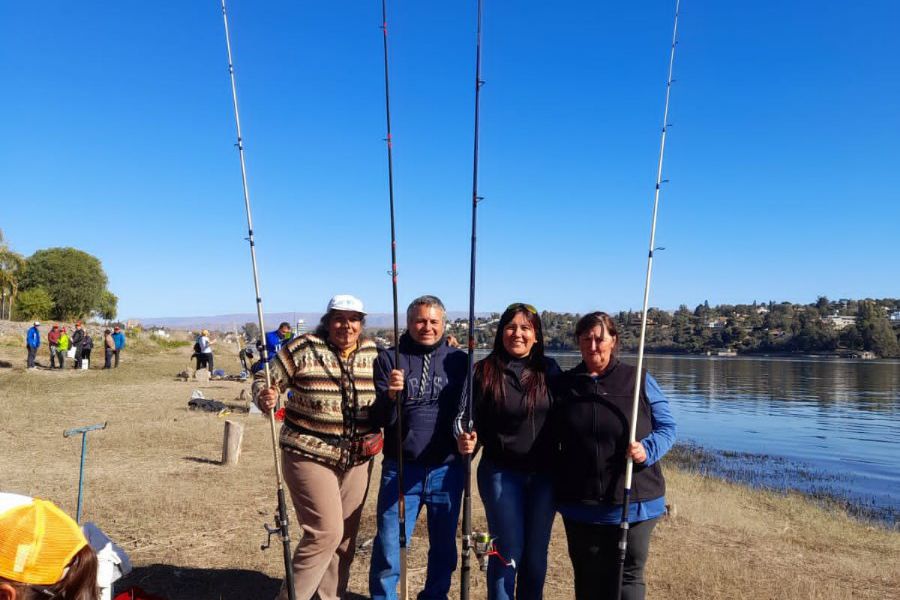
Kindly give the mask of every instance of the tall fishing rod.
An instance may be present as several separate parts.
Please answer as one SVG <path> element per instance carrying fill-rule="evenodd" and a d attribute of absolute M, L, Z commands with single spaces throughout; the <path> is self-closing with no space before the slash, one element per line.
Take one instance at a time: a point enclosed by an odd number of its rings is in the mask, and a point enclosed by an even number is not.
<path fill-rule="evenodd" d="M 386 126 L 386 140 L 388 167 L 388 183 L 390 214 L 391 246 L 391 269 L 393 304 L 394 362 L 396 370 L 400 368 L 399 347 L 398 273 L 397 269 L 393 174 L 389 73 L 388 34 L 386 0 L 382 0 L 382 21 L 383 41 Z M 397 440 L 397 457 L 398 511 L 400 561 L 400 600 L 408 600 L 408 546 L 406 528 L 405 498 L 403 472 L 403 453 L 402 446 L 403 440 L 402 415 L 403 391 L 396 395 L 397 420 L 396 424 Z"/>
<path fill-rule="evenodd" d="M 472 201 L 469 308 L 468 321 L 468 350 L 466 422 L 464 425 L 466 432 L 471 432 L 473 428 L 474 368 L 475 338 L 475 302 L 477 213 L 478 203 L 482 198 L 478 195 L 480 92 L 484 82 L 481 76 L 482 60 L 481 56 L 483 5 L 482 0 L 477 0 L 476 62 L 474 106 L 473 182 L 472 187 Z M 460 578 L 460 600 L 468 600 L 470 591 L 471 554 L 473 550 L 471 480 L 472 453 L 465 454 L 465 482 L 463 502 L 462 531 L 462 556 Z"/>
<path fill-rule="evenodd" d="M 225 0 L 221 0 L 232 95 L 237 139 L 236 145 L 240 159 L 243 193 L 248 229 L 248 237 L 256 301 L 257 316 L 260 335 L 265 335 L 265 327 L 256 256 L 254 236 L 244 151 L 239 112 L 229 27 Z M 269 547 L 272 535 L 276 535 L 282 540 L 285 575 L 285 582 L 290 600 L 296 600 L 295 585 L 293 573 L 291 545 L 288 527 L 289 523 L 275 423 L 274 409 L 267 412 L 270 427 L 277 488 L 277 499 L 278 503 L 274 527 L 264 524 L 268 537 L 266 543 L 262 545 L 261 550 Z M 265 371 L 266 387 L 272 387 L 268 350 L 264 343 L 261 352 Z"/>
<path fill-rule="evenodd" d="M 629 446 L 636 441 L 636 433 L 640 392 L 642 385 L 642 371 L 646 333 L 650 286 L 655 245 L 655 239 L 662 174 L 664 153 L 668 127 L 668 117 L 670 96 L 673 80 L 673 71 L 675 55 L 680 0 L 676 0 L 668 74 L 666 85 L 664 111 L 655 188 L 646 276 L 643 300 L 641 326 L 629 434 Z M 623 506 L 620 527 L 618 576 L 616 598 L 621 598 L 625 563 L 627 551 L 627 537 L 629 526 L 628 522 L 633 471 L 633 460 L 629 453 L 626 458 Z"/>

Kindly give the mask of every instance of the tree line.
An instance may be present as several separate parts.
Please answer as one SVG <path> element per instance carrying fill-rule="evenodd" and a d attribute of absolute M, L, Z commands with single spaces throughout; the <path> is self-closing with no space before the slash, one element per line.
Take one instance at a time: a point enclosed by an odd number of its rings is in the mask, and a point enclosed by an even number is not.
<path fill-rule="evenodd" d="M 810 304 L 776 302 L 710 306 L 707 301 L 692 309 L 682 304 L 675 312 L 652 308 L 648 310 L 646 348 L 649 352 L 698 354 L 731 351 L 743 354 L 780 353 L 857 353 L 867 351 L 881 357 L 900 357 L 900 298 L 842 300 L 833 301 L 823 296 Z M 546 347 L 552 351 L 574 351 L 578 348 L 573 334 L 580 314 L 543 311 L 541 317 Z M 618 327 L 620 348 L 626 351 L 637 351 L 642 316 L 639 311 L 621 311 L 612 315 Z M 475 347 L 488 348 L 492 346 L 500 314 L 475 319 Z M 468 338 L 468 324 L 465 319 L 448 322 L 447 332 L 455 336 L 465 348 Z"/>
<path fill-rule="evenodd" d="M 27 258 L 11 249 L 0 231 L 0 319 L 28 320 L 37 319 L 71 320 L 94 316 L 110 321 L 116 318 L 118 298 L 107 288 L 108 279 L 99 259 L 83 251 L 73 248 L 51 248 L 39 250 Z"/>

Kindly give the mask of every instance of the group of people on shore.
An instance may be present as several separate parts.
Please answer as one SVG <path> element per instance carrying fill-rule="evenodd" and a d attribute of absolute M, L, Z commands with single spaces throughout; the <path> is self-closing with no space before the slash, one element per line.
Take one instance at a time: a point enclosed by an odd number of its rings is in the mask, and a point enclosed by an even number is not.
<path fill-rule="evenodd" d="M 428 566 L 420 599 L 446 599 L 457 562 L 457 530 L 466 476 L 464 457 L 483 450 L 476 477 L 494 547 L 487 568 L 488 599 L 542 599 L 552 525 L 557 511 L 564 520 L 577 600 L 614 598 L 618 578 L 619 526 L 625 501 L 623 486 L 626 456 L 635 464 L 631 488 L 622 599 L 635 600 L 644 598 L 643 572 L 653 527 L 665 511 L 665 484 L 659 461 L 675 441 L 675 425 L 666 397 L 650 374 L 641 374 L 636 443 L 628 444 L 636 368 L 619 361 L 617 324 L 604 312 L 591 312 L 580 319 L 574 332 L 583 362 L 565 373 L 545 352 L 539 312 L 530 304 L 514 303 L 502 313 L 491 353 L 476 364 L 472 389 L 467 388 L 468 355 L 447 343 L 445 307 L 436 296 L 420 296 L 407 308 L 407 329 L 393 349 L 380 349 L 363 335 L 366 314 L 362 302 L 351 295 L 334 295 L 316 331 L 286 340 L 270 362 L 271 388 L 262 372 L 255 375 L 254 400 L 264 412 L 274 408 L 283 394 L 285 417 L 279 439 L 284 477 L 302 529 L 292 563 L 297 599 L 337 600 L 345 595 L 374 457 L 383 454 L 368 590 L 373 600 L 396 599 L 400 570 L 400 522 L 406 522 L 406 540 L 412 537 L 417 517 L 424 507 L 427 516 Z M 398 459 L 401 455 L 405 520 L 399 519 L 401 477 Z M 284 587 L 278 599 L 289 597 Z"/>
<path fill-rule="evenodd" d="M 73 358 L 73 368 L 80 371 L 85 364 L 89 365 L 94 344 L 93 337 L 85 330 L 81 321 L 77 321 L 70 336 L 65 326 L 53 325 L 46 336 L 50 359 L 50 369 L 64 369 L 66 357 Z M 104 369 L 115 368 L 119 366 L 121 351 L 125 348 L 126 342 L 125 334 L 118 325 L 111 330 L 107 328 L 103 331 Z M 36 360 L 41 342 L 40 322 L 36 320 L 26 333 L 27 369 L 36 369 Z"/>

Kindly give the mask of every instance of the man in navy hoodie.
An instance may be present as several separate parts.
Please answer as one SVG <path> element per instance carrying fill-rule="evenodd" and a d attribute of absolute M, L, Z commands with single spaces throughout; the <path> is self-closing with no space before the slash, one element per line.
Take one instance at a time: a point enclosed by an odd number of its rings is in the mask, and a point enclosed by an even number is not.
<path fill-rule="evenodd" d="M 446 317 L 443 303 L 436 296 L 422 296 L 413 301 L 407 309 L 407 331 L 399 339 L 400 365 L 394 365 L 394 348 L 381 352 L 373 367 L 377 396 L 371 415 L 385 430 L 382 471 L 377 507 L 377 532 L 373 545 L 369 579 L 370 596 L 375 600 L 396 599 L 400 571 L 398 504 L 399 499 L 397 454 L 402 449 L 407 540 L 411 540 L 417 517 L 422 508 L 426 509 L 429 545 L 427 573 L 424 588 L 418 595 L 419 600 L 446 600 L 457 561 L 456 533 L 464 484 L 464 469 L 452 433 L 452 424 L 466 378 L 467 354 L 447 345 L 444 335 Z M 402 403 L 402 445 L 398 450 L 397 413 L 398 394 Z"/>

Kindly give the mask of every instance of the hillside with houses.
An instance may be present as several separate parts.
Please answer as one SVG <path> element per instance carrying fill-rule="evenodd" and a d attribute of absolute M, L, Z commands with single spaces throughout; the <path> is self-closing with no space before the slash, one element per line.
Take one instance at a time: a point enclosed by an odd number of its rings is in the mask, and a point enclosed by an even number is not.
<path fill-rule="evenodd" d="M 808 304 L 777 302 L 711 306 L 706 302 L 692 309 L 685 305 L 670 311 L 652 308 L 648 312 L 647 350 L 653 352 L 732 355 L 737 354 L 776 354 L 787 353 L 822 354 L 855 358 L 900 357 L 900 299 L 842 299 L 834 301 L 820 296 L 816 302 Z M 556 351 L 575 350 L 574 329 L 579 315 L 546 311 L 541 314 L 547 348 Z M 613 316 L 618 324 L 621 348 L 626 351 L 636 350 L 638 341 L 641 317 L 640 311 L 621 311 Z M 475 328 L 476 345 L 482 349 L 492 345 L 500 314 L 476 319 Z M 468 337 L 468 322 L 464 319 L 455 319 L 448 324 L 448 331 L 463 343 Z"/>

